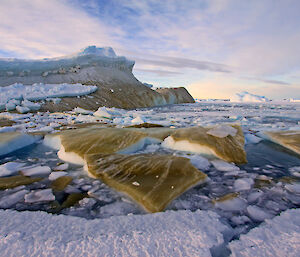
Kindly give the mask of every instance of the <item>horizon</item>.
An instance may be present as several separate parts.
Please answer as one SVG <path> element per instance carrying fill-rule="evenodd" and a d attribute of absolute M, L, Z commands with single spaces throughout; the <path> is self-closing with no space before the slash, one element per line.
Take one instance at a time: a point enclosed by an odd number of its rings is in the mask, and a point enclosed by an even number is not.
<path fill-rule="evenodd" d="M 99 47 L 110 46 L 115 50 L 116 54 L 124 56 L 135 61 L 133 73 L 141 82 L 152 84 L 156 87 L 186 87 L 194 98 L 205 99 L 228 99 L 234 94 L 246 91 L 272 99 L 300 98 L 300 54 L 298 50 L 300 43 L 300 20 L 298 13 L 300 2 L 295 0 L 281 1 L 259 1 L 243 2 L 235 0 L 206 0 L 187 2 L 169 0 L 162 3 L 155 1 L 123 1 L 89 0 L 85 1 L 75 0 L 55 0 L 51 1 L 29 0 L 3 0 L 0 7 L 0 32 L 2 36 L 0 40 L 0 58 L 10 58 L 33 59 L 58 57 L 72 54 L 90 45 Z"/>

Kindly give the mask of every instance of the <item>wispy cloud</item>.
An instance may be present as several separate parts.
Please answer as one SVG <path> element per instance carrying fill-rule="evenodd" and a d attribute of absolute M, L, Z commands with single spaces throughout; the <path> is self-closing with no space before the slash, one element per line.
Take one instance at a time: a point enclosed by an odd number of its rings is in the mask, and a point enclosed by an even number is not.
<path fill-rule="evenodd" d="M 122 34 L 121 30 L 117 28 L 110 28 L 102 23 L 100 20 L 90 16 L 84 11 L 69 5 L 65 1 L 53 0 L 49 1 L 33 0 L 2 0 L 0 6 L 0 15 L 1 19 L 0 24 L 0 45 L 3 50 L 14 53 L 19 57 L 28 57 L 32 58 L 45 57 L 51 57 L 71 53 L 91 44 L 119 46 L 116 40 L 112 36 L 112 32 Z"/>

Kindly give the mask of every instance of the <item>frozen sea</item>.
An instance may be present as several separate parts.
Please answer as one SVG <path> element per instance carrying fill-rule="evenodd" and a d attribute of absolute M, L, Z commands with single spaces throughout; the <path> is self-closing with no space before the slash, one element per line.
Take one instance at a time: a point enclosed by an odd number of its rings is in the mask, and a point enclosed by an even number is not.
<path fill-rule="evenodd" d="M 262 136 L 264 131 L 277 131 L 281 130 L 300 131 L 300 103 L 280 102 L 254 103 L 234 103 L 226 101 L 203 101 L 197 103 L 165 106 L 153 108 L 132 110 L 123 110 L 112 108 L 101 108 L 97 115 L 79 108 L 72 112 L 51 114 L 47 113 L 24 114 L 0 113 L 0 117 L 9 119 L 15 122 L 11 127 L 13 131 L 53 133 L 63 128 L 71 128 L 78 124 L 103 122 L 118 127 L 122 127 L 147 122 L 174 128 L 181 128 L 195 126 L 209 126 L 232 123 L 241 125 L 246 139 L 245 149 L 247 154 L 248 163 L 243 165 L 237 165 L 186 151 L 179 151 L 166 148 L 161 144 L 149 145 L 136 153 L 167 153 L 190 158 L 193 164 L 208 176 L 207 182 L 190 189 L 169 204 L 165 212 L 173 211 L 178 212 L 186 210 L 191 212 L 208 211 L 217 215 L 222 223 L 231 228 L 231 235 L 224 241 L 239 239 L 241 235 L 260 225 L 264 221 L 272 218 L 287 210 L 300 207 L 300 156 L 292 151 L 285 148 L 266 139 Z M 42 138 L 35 143 L 13 152 L 2 155 L 0 162 L 2 165 L 9 162 L 21 163 L 25 166 L 40 167 L 32 171 L 42 178 L 39 182 L 0 191 L 0 208 L 21 211 L 41 211 L 72 216 L 82 217 L 89 220 L 136 215 L 145 215 L 145 211 L 129 199 L 105 185 L 100 181 L 89 177 L 81 166 L 70 164 L 66 165 L 57 157 L 57 151 L 44 145 Z M 49 192 L 51 180 L 44 166 L 54 170 L 60 165 L 64 165 L 59 172 L 65 172 L 74 179 L 62 192 Z M 53 197 L 61 204 L 72 194 L 79 194 L 81 200 L 69 207 L 53 211 Z M 216 249 L 212 255 L 222 256 L 230 255 L 229 251 L 220 251 Z M 238 248 L 237 244 L 233 244 L 233 250 Z M 6 132 L 7 127 L 1 129 Z"/>

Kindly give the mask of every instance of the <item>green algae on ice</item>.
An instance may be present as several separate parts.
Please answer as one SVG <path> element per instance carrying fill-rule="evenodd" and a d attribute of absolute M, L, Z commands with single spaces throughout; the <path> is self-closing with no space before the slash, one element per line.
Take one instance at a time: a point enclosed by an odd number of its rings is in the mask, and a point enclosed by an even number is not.
<path fill-rule="evenodd" d="M 18 186 L 31 184 L 35 182 L 41 181 L 44 178 L 36 178 L 38 177 L 33 178 L 20 175 L 16 175 L 18 176 L 14 176 L 8 177 L 0 178 L 0 190 L 3 190 L 16 187 Z"/>
<path fill-rule="evenodd" d="M 89 173 L 94 177 L 101 179 L 104 183 L 118 191 L 125 193 L 149 212 L 156 212 L 163 211 L 168 204 L 174 199 L 190 188 L 200 182 L 204 182 L 207 176 L 192 165 L 187 158 L 170 155 L 144 154 L 128 155 L 117 154 L 111 155 L 95 154 L 85 156 Z"/>

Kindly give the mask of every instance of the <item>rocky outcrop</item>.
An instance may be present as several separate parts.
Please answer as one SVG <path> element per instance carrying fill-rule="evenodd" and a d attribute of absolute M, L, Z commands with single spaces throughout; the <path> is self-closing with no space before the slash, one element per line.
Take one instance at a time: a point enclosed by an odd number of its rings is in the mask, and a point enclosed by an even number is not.
<path fill-rule="evenodd" d="M 114 107 L 127 109 L 145 107 L 149 107 L 168 104 L 194 102 L 193 98 L 189 94 L 184 88 L 161 90 L 153 90 L 136 79 L 132 72 L 134 62 L 122 57 L 117 56 L 112 48 L 98 48 L 91 46 L 74 55 L 60 58 L 32 60 L 4 59 L 0 60 L 0 86 L 7 86 L 16 83 L 21 83 L 26 85 L 30 85 L 36 83 L 52 84 L 65 83 L 80 83 L 86 85 L 95 85 L 99 88 L 96 92 L 90 95 L 77 98 L 71 97 L 63 98 L 59 105 L 52 102 L 47 102 L 42 106 L 41 111 L 63 111 L 70 110 L 78 106 L 87 109 L 95 110 L 100 106 Z"/>

